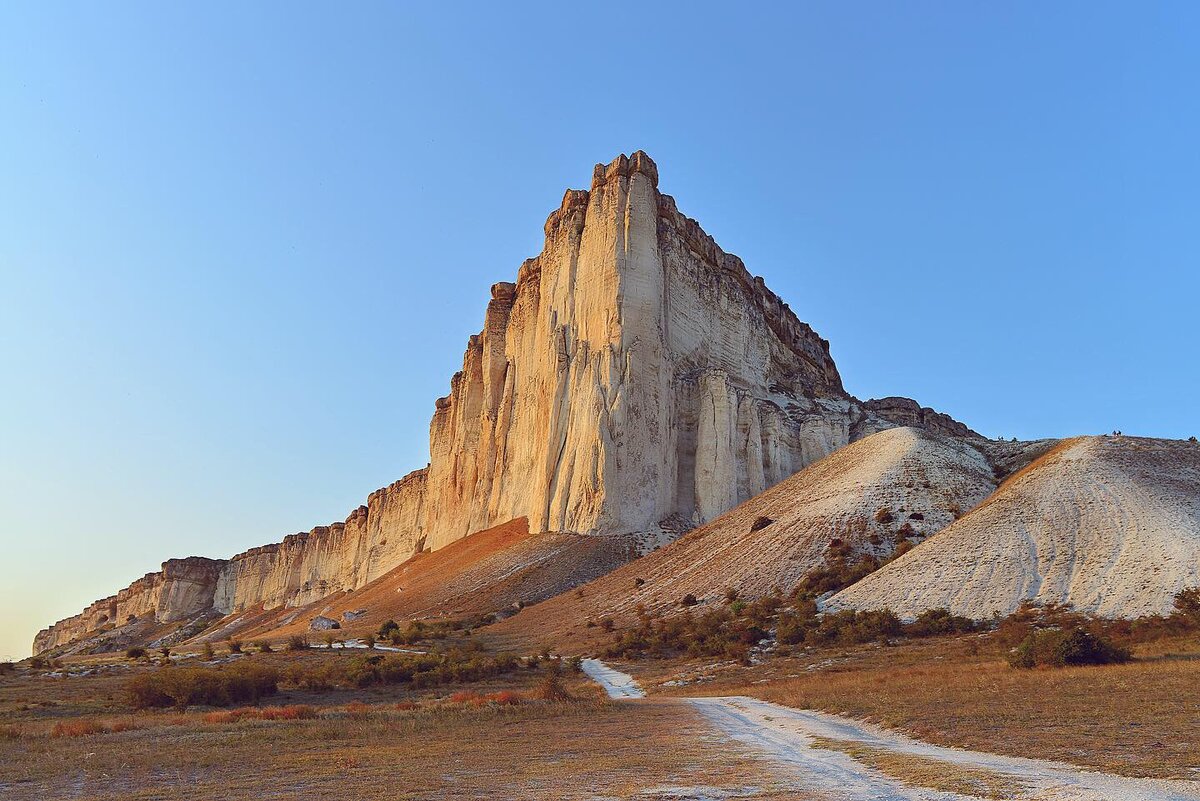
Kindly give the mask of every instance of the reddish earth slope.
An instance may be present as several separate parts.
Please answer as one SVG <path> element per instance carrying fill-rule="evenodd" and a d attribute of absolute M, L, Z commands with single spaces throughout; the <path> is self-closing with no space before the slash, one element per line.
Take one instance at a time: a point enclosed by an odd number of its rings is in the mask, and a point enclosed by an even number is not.
<path fill-rule="evenodd" d="M 279 639 L 296 633 L 308 633 L 311 620 L 319 615 L 338 620 L 343 629 L 338 636 L 355 636 L 376 630 L 385 620 L 448 619 L 511 610 L 519 603 L 530 604 L 550 598 L 622 565 L 630 556 L 627 546 L 618 539 L 567 534 L 530 534 L 523 518 L 468 536 L 442 549 L 417 555 L 375 581 L 355 591 L 335 595 L 304 607 L 251 611 L 228 618 L 198 637 L 196 641 L 225 639 L 229 637 Z"/>

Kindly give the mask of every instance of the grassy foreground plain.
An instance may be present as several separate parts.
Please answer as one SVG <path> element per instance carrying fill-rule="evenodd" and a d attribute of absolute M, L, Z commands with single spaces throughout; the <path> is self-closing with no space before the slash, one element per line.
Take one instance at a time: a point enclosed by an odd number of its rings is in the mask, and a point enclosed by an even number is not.
<path fill-rule="evenodd" d="M 105 661 L 132 665 L 87 676 L 59 679 L 23 670 L 0 677 L 0 797 L 14 801 L 64 799 L 156 801 L 160 799 L 308 799 L 325 795 L 347 799 L 535 798 L 539 799 L 669 797 L 692 788 L 711 788 L 751 799 L 805 798 L 767 778 L 772 771 L 738 746 L 715 739 L 695 712 L 678 700 L 665 699 L 639 704 L 618 704 L 603 698 L 598 688 L 576 673 L 563 678 L 568 700 L 549 701 L 538 698 L 543 671 L 523 670 L 481 681 L 419 690 L 390 686 L 311 692 L 284 687 L 245 716 L 225 709 L 130 711 L 124 691 L 131 674 L 162 669 L 110 656 Z M 278 668 L 353 659 L 357 655 L 313 650 L 246 657 Z"/>
<path fill-rule="evenodd" d="M 178 656 L 169 668 L 161 655 L 92 655 L 34 669 L 28 662 L 0 674 L 0 798 L 13 799 L 298 799 L 333 793 L 340 798 L 520 798 L 541 799 L 712 798 L 805 799 L 792 767 L 739 744 L 716 730 L 680 695 L 752 696 L 783 705 L 836 713 L 883 725 L 935 744 L 1060 761 L 1133 777 L 1196 779 L 1200 761 L 1200 636 L 1161 622 L 1137 636 L 1112 623 L 1103 625 L 1134 657 L 1121 664 L 1019 670 L 1008 662 L 1021 627 L 922 637 L 898 636 L 858 644 L 774 644 L 745 652 L 736 636 L 728 642 L 737 656 L 612 658 L 613 665 L 634 675 L 651 694 L 647 702 L 612 702 L 566 661 L 516 660 L 488 650 L 488 627 L 419 644 L 444 656 L 319 647 L 230 656 L 219 647 L 216 666 L 199 672 L 251 675 L 279 673 L 278 691 L 253 701 L 183 699 L 176 707 L 159 697 L 164 708 L 139 708 L 128 690 L 158 680 L 172 693 L 172 680 L 192 675 L 202 656 Z M 911 786 L 962 791 L 981 798 L 1012 798 L 1021 790 L 1009 779 L 836 740 L 816 743 Z M 725 616 L 725 634 L 740 632 L 745 620 Z M 442 673 L 403 673 L 442 660 Z M 596 626 L 614 641 L 629 636 L 616 627 Z"/>

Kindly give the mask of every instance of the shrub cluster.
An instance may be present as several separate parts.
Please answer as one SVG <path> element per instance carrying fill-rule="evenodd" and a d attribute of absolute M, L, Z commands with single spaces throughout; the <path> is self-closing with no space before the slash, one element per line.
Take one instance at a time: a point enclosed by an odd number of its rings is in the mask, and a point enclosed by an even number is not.
<path fill-rule="evenodd" d="M 611 658 L 637 658 L 645 656 L 664 658 L 680 655 L 697 656 L 720 656 L 742 660 L 747 659 L 751 647 L 769 636 L 768 628 L 782 600 L 779 596 L 768 596 L 749 604 L 739 601 L 695 615 L 690 611 L 677 616 L 655 620 L 640 608 L 637 626 L 621 632 L 604 653 Z"/>
<path fill-rule="evenodd" d="M 977 623 L 969 618 L 951 614 L 949 610 L 942 608 L 925 610 L 911 623 L 904 626 L 903 631 L 906 636 L 913 637 L 923 637 L 970 633 L 975 631 L 979 628 Z"/>
<path fill-rule="evenodd" d="M 520 666 L 519 660 L 511 654 L 489 656 L 477 650 L 459 649 L 455 648 L 442 653 L 418 654 L 365 654 L 346 661 L 313 666 L 295 665 L 285 673 L 286 680 L 297 687 L 318 691 L 329 690 L 336 686 L 365 687 L 376 685 L 407 684 L 417 688 L 478 681 L 514 671 Z"/>
<path fill-rule="evenodd" d="M 777 632 L 778 642 L 785 644 L 831 645 L 835 644 L 848 645 L 883 640 L 903 634 L 903 626 L 899 618 L 889 610 L 846 610 L 818 617 L 814 603 L 802 601 L 780 616 Z"/>
<path fill-rule="evenodd" d="M 1080 626 L 1068 629 L 1042 629 L 1031 632 L 1021 644 L 1010 654 L 1009 661 L 1011 666 L 1028 669 L 1040 666 L 1053 667 L 1122 663 L 1131 659 L 1129 651 L 1099 636 L 1093 635 Z"/>
<path fill-rule="evenodd" d="M 257 664 L 243 662 L 219 667 L 170 667 L 134 676 L 127 685 L 128 702 L 135 708 L 174 707 L 181 709 L 194 705 L 225 706 L 233 704 L 253 703 L 276 692 L 279 676 L 276 670 Z"/>
<path fill-rule="evenodd" d="M 445 639 L 454 634 L 470 634 L 473 629 L 489 625 L 497 620 L 493 614 L 485 614 L 469 618 L 431 622 L 416 620 L 411 620 L 403 630 L 396 621 L 390 619 L 381 625 L 376 634 L 378 640 L 387 641 L 396 646 L 400 646 Z"/>

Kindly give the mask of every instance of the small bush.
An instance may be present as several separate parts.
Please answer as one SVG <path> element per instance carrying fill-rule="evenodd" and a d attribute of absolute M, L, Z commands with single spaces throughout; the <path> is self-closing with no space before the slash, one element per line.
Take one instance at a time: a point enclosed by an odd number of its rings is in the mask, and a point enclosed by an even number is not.
<path fill-rule="evenodd" d="M 109 732 L 116 733 L 138 730 L 142 728 L 138 723 L 132 720 L 114 722 L 109 728 Z"/>
<path fill-rule="evenodd" d="M 257 649 L 260 653 L 271 653 L 273 649 L 271 643 L 265 640 L 260 640 L 254 644 Z"/>
<path fill-rule="evenodd" d="M 890 523 L 894 520 L 894 515 L 887 507 L 882 507 L 873 515 L 876 522 L 881 525 L 886 525 Z"/>
<path fill-rule="evenodd" d="M 242 653 L 242 644 L 240 641 L 232 639 L 228 641 L 228 646 L 230 654 L 238 654 Z"/>
<path fill-rule="evenodd" d="M 904 633 L 911 637 L 924 637 L 958 633 L 966 633 L 975 631 L 977 627 L 974 621 L 969 618 L 953 615 L 945 608 L 924 610 L 914 622 L 904 626 Z"/>
<path fill-rule="evenodd" d="M 602 629 L 607 632 L 612 632 L 615 627 L 615 623 L 612 617 L 608 616 L 600 618 L 599 624 Z"/>
<path fill-rule="evenodd" d="M 572 697 L 563 685 L 562 680 L 562 668 L 559 660 L 551 660 L 548 664 L 548 668 L 536 691 L 537 697 L 547 701 L 562 702 L 572 700 Z"/>
<path fill-rule="evenodd" d="M 51 730 L 51 738 L 91 736 L 109 732 L 107 727 L 95 721 L 83 719 L 56 723 Z"/>
<path fill-rule="evenodd" d="M 378 630 L 378 635 L 380 639 L 390 639 L 393 632 L 396 632 L 400 631 L 400 625 L 393 619 L 389 619 L 380 626 Z"/>
<path fill-rule="evenodd" d="M 287 642 L 287 651 L 301 651 L 309 648 L 309 644 L 306 638 L 302 635 L 291 635 Z"/>
<path fill-rule="evenodd" d="M 1200 626 L 1200 586 L 1181 590 L 1174 598 L 1174 615 L 1194 626 Z"/>
<path fill-rule="evenodd" d="M 850 562 L 850 553 L 840 553 L 829 558 L 825 564 L 808 572 L 793 592 L 793 596 L 800 599 L 815 599 L 822 595 L 844 589 L 877 569 L 880 565 L 879 561 L 870 555 L 863 555 L 856 561 Z"/>
<path fill-rule="evenodd" d="M 141 647 L 130 647 L 125 652 L 125 657 L 132 660 L 137 660 L 145 658 L 147 654 L 146 648 Z"/>
<path fill-rule="evenodd" d="M 160 654 L 164 659 L 169 658 L 172 652 L 170 646 L 161 646 L 159 649 Z"/>
<path fill-rule="evenodd" d="M 686 593 L 680 601 L 680 606 L 688 607 L 697 605 L 698 601 L 695 595 L 691 593 Z"/>
<path fill-rule="evenodd" d="M 211 661 L 214 657 L 214 649 L 210 642 L 204 642 L 202 648 L 202 658 L 206 661 Z"/>
<path fill-rule="evenodd" d="M 420 704 L 417 702 L 408 700 L 397 702 L 394 706 L 394 708 L 399 711 L 413 711 L 420 708 Z"/>
<path fill-rule="evenodd" d="M 1127 662 L 1131 658 L 1129 651 L 1089 632 L 1080 627 L 1068 629 L 1043 629 L 1032 632 L 1009 656 L 1009 662 L 1014 667 L 1026 669 L 1037 667 L 1056 667 L 1111 664 Z"/>
<path fill-rule="evenodd" d="M 773 519 L 765 516 L 759 516 L 751 523 L 750 532 L 752 533 L 763 529 L 775 522 Z"/>

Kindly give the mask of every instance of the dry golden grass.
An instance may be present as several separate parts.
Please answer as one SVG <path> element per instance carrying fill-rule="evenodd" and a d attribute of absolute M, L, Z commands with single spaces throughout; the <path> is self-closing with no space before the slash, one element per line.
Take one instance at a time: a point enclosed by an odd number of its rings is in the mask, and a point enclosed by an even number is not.
<path fill-rule="evenodd" d="M 785 787 L 763 782 L 764 768 L 752 757 L 706 738 L 705 726 L 684 705 L 670 700 L 634 705 L 592 699 L 564 704 L 537 702 L 513 706 L 448 704 L 405 712 L 375 704 L 367 717 L 331 714 L 311 720 L 269 721 L 242 718 L 224 725 L 201 724 L 197 716 L 178 727 L 65 739 L 25 739 L 0 744 L 0 796 L 13 801 L 85 798 L 100 801 L 121 799 L 310 798 L 326 794 L 347 799 L 388 797 L 401 799 L 633 797 L 648 789 L 668 785 L 717 786 L 763 798 L 803 798 Z"/>
<path fill-rule="evenodd" d="M 128 713 L 119 692 L 130 671 L 118 675 L 63 679 L 26 675 L 0 677 L 0 797 L 7 801 L 213 799 L 307 799 L 324 795 L 347 799 L 560 798 L 635 797 L 649 789 L 666 786 L 714 786 L 761 799 L 804 798 L 787 787 L 764 780 L 775 768 L 717 738 L 694 711 L 672 698 L 635 705 L 610 703 L 586 678 L 573 674 L 563 678 L 573 702 L 548 702 L 535 698 L 543 671 L 523 671 L 470 685 L 415 691 L 397 686 L 325 693 L 284 691 L 267 706 L 227 710 L 193 709 L 185 713 L 153 711 Z M 276 663 L 343 658 L 341 654 L 285 653 L 251 657 Z M 81 732 L 78 736 L 50 736 L 56 724 Z"/>
<path fill-rule="evenodd" d="M 845 753 L 868 767 L 894 778 L 907 785 L 966 795 L 974 797 L 1004 801 L 1016 797 L 1029 788 L 1027 784 L 1011 776 L 983 770 L 966 768 L 947 761 L 899 753 L 850 741 L 819 737 L 813 737 L 812 746 Z"/>

